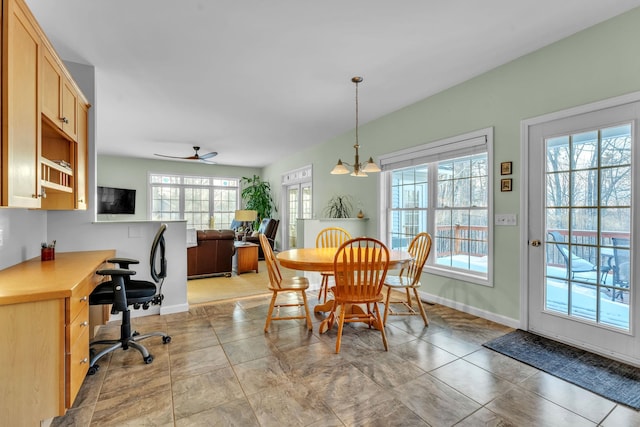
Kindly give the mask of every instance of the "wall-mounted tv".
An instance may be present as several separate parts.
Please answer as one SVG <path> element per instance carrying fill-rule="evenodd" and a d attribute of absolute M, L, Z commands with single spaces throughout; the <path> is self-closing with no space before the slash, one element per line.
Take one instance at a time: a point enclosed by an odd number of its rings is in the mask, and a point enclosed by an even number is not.
<path fill-rule="evenodd" d="M 132 189 L 125 189 L 109 187 L 97 186 L 97 214 L 135 214 L 135 208 L 136 190 Z"/>

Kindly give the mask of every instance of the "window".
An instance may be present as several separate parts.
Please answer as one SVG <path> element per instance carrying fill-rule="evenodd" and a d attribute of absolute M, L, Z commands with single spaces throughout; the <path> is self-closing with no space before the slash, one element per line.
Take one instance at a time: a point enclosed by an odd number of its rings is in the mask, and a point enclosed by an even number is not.
<path fill-rule="evenodd" d="M 204 229 L 214 228 L 219 229 L 229 228 L 239 204 L 239 180 L 213 177 L 203 177 L 155 174 L 149 174 L 150 198 L 150 220 L 178 220 L 183 219 L 187 221 L 187 228 Z"/>
<path fill-rule="evenodd" d="M 492 226 L 490 219 L 492 215 L 492 195 L 491 166 L 492 128 L 479 131 L 380 157 L 383 173 L 383 193 L 382 197 L 386 219 L 382 225 L 385 238 L 391 249 L 406 249 L 415 235 L 422 231 L 428 231 L 433 239 L 432 251 L 425 268 L 430 272 L 486 285 L 491 283 Z"/>

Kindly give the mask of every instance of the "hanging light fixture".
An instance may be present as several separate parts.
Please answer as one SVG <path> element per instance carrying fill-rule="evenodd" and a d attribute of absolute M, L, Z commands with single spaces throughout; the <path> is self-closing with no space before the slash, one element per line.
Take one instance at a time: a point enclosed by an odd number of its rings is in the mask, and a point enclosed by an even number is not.
<path fill-rule="evenodd" d="M 362 177 L 368 176 L 367 173 L 371 173 L 380 172 L 380 168 L 373 160 L 371 156 L 366 163 L 361 163 L 359 157 L 358 126 L 358 84 L 362 82 L 364 78 L 355 76 L 351 80 L 356 86 L 356 115 L 355 138 L 355 160 L 352 165 L 342 161 L 339 159 L 335 167 L 331 170 L 331 174 L 351 174 L 351 176 Z M 353 171 L 350 171 L 345 165 L 353 167 Z"/>

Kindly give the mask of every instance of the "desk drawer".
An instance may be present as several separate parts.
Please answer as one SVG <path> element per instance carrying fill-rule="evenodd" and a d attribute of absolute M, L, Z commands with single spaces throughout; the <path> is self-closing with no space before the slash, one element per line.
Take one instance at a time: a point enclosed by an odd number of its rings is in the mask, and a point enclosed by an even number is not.
<path fill-rule="evenodd" d="M 70 328 L 69 343 L 69 349 L 76 345 L 81 336 L 85 331 L 89 330 L 89 307 L 87 304 L 82 310 L 74 319 L 69 327 Z M 88 337 L 84 338 L 84 339 L 88 340 Z"/>
<path fill-rule="evenodd" d="M 74 344 L 70 353 L 66 357 L 66 370 L 67 374 L 66 383 L 66 408 L 71 407 L 84 380 L 89 368 L 89 327 L 80 328 L 80 335 Z"/>
<path fill-rule="evenodd" d="M 71 322 L 75 319 L 78 314 L 88 307 L 89 303 L 88 299 L 89 297 L 89 288 L 90 290 L 89 281 L 90 279 L 86 279 L 78 286 L 73 290 L 72 295 L 70 299 L 70 303 L 69 320 Z"/>

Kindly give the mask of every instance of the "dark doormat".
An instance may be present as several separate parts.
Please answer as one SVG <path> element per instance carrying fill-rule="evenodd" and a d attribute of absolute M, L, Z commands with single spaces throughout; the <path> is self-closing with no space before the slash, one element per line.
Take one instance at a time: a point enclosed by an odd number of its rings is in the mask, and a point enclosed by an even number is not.
<path fill-rule="evenodd" d="M 521 330 L 517 330 L 483 344 L 486 347 L 560 378 L 613 401 L 623 404 L 640 411 L 640 368 L 619 362 L 536 335 Z"/>

